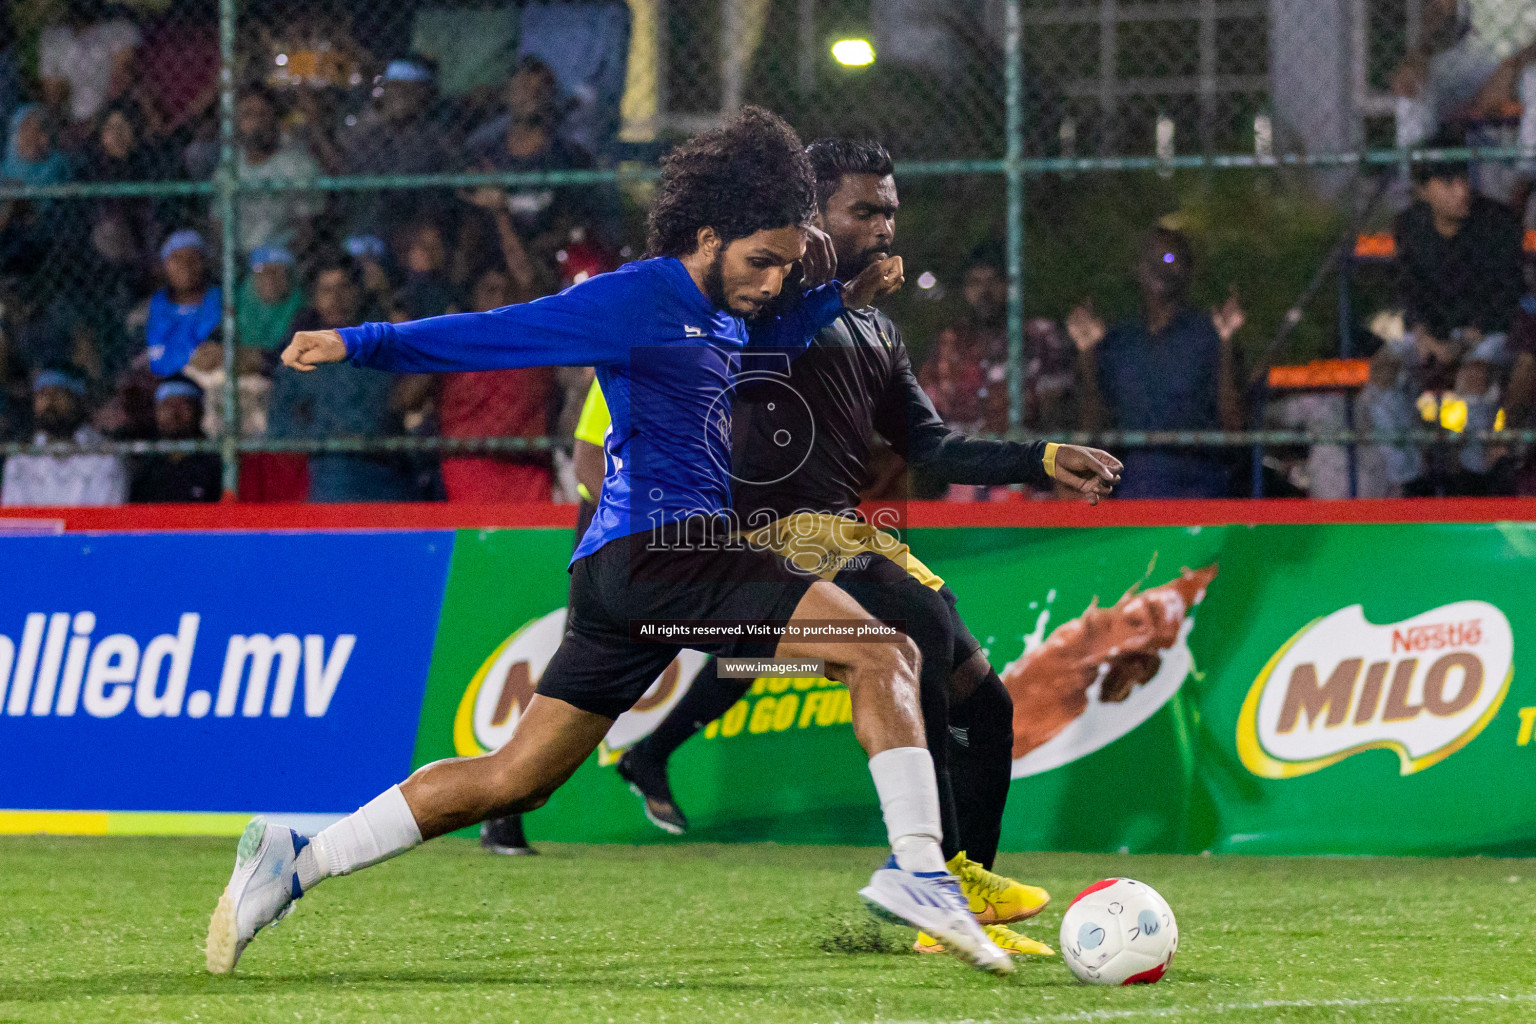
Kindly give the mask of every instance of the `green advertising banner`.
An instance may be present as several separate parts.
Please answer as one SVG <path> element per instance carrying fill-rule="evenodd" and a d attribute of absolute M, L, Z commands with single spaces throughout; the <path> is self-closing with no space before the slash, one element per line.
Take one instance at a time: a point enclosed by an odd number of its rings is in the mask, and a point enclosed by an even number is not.
<path fill-rule="evenodd" d="M 1536 527 L 1523 524 L 924 529 L 908 531 L 914 552 L 947 581 L 1014 700 L 1014 779 L 1003 831 L 1003 848 L 1148 852 L 1363 853 L 1528 853 L 1536 848 L 1536 686 L 1517 672 L 1518 652 L 1536 643 L 1528 606 L 1536 561 Z M 826 680 L 757 680 L 750 695 L 680 750 L 673 761 L 673 788 L 692 821 L 691 840 L 880 843 L 884 834 L 862 753 L 852 735 L 847 690 Z M 563 631 L 570 533 L 563 530 L 495 530 L 457 534 L 415 752 L 416 764 L 493 749 L 508 737 Z M 704 658 L 685 651 L 630 712 L 618 719 L 596 756 L 527 823 L 534 839 L 604 842 L 664 842 L 611 767 L 620 752 L 654 728 L 692 681 Z"/>

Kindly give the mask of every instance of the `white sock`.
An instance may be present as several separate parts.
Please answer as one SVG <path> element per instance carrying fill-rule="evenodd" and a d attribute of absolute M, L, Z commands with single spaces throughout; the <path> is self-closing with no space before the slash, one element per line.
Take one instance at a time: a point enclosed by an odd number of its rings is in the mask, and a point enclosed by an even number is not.
<path fill-rule="evenodd" d="M 414 817 L 398 785 L 384 792 L 352 814 L 318 833 L 296 859 L 295 868 L 302 889 L 306 891 L 323 878 L 335 875 L 344 875 L 390 858 L 418 845 L 423 841 Z"/>
<path fill-rule="evenodd" d="M 941 851 L 940 843 L 942 835 L 936 778 L 930 751 L 921 747 L 898 747 L 879 752 L 870 759 L 869 767 L 878 795 L 892 850 L 900 867 L 913 872 L 943 872 L 947 870 Z"/>

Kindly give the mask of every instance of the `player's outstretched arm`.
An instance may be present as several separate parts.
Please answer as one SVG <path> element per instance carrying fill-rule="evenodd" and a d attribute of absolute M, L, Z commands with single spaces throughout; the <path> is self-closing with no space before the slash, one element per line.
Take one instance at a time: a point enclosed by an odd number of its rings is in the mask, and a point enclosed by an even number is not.
<path fill-rule="evenodd" d="M 355 365 L 402 373 L 457 372 L 542 366 L 581 366 L 609 364 L 626 357 L 628 343 L 621 330 L 630 320 L 642 274 L 601 274 L 560 294 L 484 312 L 447 315 L 398 324 L 368 323 L 335 331 L 301 332 L 284 352 L 285 363 L 298 369 L 348 359 Z"/>
<path fill-rule="evenodd" d="M 897 337 L 890 383 L 874 414 L 875 428 L 909 464 L 921 465 L 944 483 L 991 485 L 1027 483 L 1039 486 L 1064 485 L 1094 505 L 1120 481 L 1121 463 L 1106 452 L 1079 446 L 987 439 L 968 436 L 946 425 L 917 381 L 905 346 Z"/>
<path fill-rule="evenodd" d="M 320 364 L 339 362 L 347 358 L 346 345 L 338 331 L 334 330 L 298 331 L 289 344 L 283 351 L 281 357 L 284 364 L 293 369 L 305 372 L 313 371 Z"/>

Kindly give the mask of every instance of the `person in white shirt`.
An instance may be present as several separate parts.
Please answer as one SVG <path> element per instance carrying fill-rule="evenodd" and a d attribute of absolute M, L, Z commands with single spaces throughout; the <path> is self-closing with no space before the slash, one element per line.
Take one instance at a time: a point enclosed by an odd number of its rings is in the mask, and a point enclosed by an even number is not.
<path fill-rule="evenodd" d="M 97 0 L 70 0 L 66 22 L 42 30 L 38 48 L 39 72 L 46 102 L 56 115 L 76 124 L 90 120 L 98 115 L 109 100 L 115 99 L 131 86 L 133 62 L 142 37 L 138 28 L 126 18 L 105 16 L 104 5 Z"/>
<path fill-rule="evenodd" d="M 322 174 L 320 165 L 307 149 L 283 138 L 276 97 L 270 90 L 258 84 L 246 87 L 238 99 L 236 111 L 236 127 L 239 145 L 237 157 L 239 175 L 245 179 L 303 179 Z M 283 246 L 293 250 L 298 238 L 311 220 L 324 210 L 324 195 L 317 192 L 271 192 L 243 197 L 240 201 L 237 220 L 240 250 L 245 256 L 262 246 Z"/>
<path fill-rule="evenodd" d="M 124 461 L 117 456 L 89 453 L 66 455 L 13 455 L 5 462 L 0 490 L 0 506 L 57 507 L 106 506 L 124 504 L 128 493 L 128 474 Z M 33 386 L 33 413 L 37 444 L 70 440 L 85 447 L 102 442 L 102 436 L 86 423 L 87 395 L 84 377 L 72 367 L 54 367 L 39 372 Z"/>

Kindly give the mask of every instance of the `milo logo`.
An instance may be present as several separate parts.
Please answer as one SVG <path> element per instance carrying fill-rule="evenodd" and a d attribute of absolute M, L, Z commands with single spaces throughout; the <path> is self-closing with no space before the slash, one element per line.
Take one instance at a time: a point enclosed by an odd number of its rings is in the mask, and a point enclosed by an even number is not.
<path fill-rule="evenodd" d="M 1275 653 L 1254 682 L 1240 712 L 1236 745 L 1244 767 L 1263 778 L 1282 779 L 1315 772 L 1363 750 L 1388 749 L 1398 753 L 1401 775 L 1413 774 L 1440 762 L 1473 740 L 1492 721 L 1505 697 L 1514 671 L 1511 625 L 1499 608 L 1483 601 L 1463 601 L 1444 606 L 1395 624 L 1377 625 L 1366 621 L 1361 604 L 1345 608 L 1308 624 Z"/>
<path fill-rule="evenodd" d="M 498 645 L 472 677 L 460 701 L 455 718 L 453 733 L 455 751 L 462 756 L 475 756 L 500 747 L 510 738 L 537 687 L 539 680 L 563 638 L 567 609 L 560 608 L 523 625 Z M 631 709 L 614 721 L 599 753 L 605 763 L 654 729 L 684 694 L 706 659 L 706 655 L 685 649 L 668 665 Z"/>

